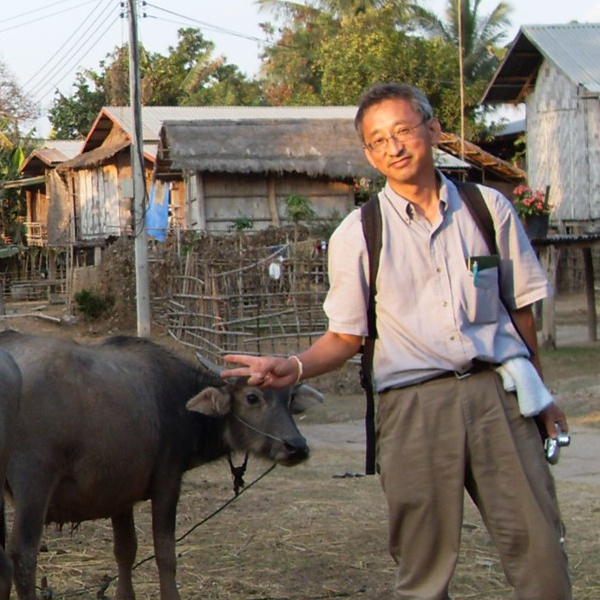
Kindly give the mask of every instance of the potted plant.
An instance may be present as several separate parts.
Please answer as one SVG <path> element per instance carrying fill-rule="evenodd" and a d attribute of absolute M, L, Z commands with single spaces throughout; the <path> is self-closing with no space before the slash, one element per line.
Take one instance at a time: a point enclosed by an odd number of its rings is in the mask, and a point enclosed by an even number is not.
<path fill-rule="evenodd" d="M 549 187 L 545 192 L 541 190 L 536 190 L 524 185 L 520 185 L 513 189 L 513 204 L 518 214 L 524 222 L 526 232 L 530 238 L 539 238 L 547 236 L 549 217 L 553 207 L 549 202 Z"/>

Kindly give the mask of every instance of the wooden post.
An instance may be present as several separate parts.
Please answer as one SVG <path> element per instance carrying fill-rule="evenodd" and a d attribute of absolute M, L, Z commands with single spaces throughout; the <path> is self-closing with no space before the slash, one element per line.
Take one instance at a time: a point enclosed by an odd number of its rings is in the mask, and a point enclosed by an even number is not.
<path fill-rule="evenodd" d="M 553 292 L 551 297 L 544 299 L 542 309 L 542 332 L 540 346 L 543 349 L 556 349 L 556 333 L 555 310 L 556 273 L 559 253 L 558 249 L 551 245 L 547 245 L 542 247 L 539 252 L 540 261 L 545 271 Z"/>
<path fill-rule="evenodd" d="M 4 295 L 5 289 L 4 282 L 0 280 L 0 315 L 6 315 L 6 308 Z"/>
<path fill-rule="evenodd" d="M 204 183 L 204 179 L 201 172 L 197 171 L 195 174 L 196 182 L 196 199 L 197 217 L 198 227 L 200 231 L 207 231 L 206 201 Z"/>
<path fill-rule="evenodd" d="M 268 201 L 269 209 L 271 217 L 271 224 L 276 227 L 280 227 L 280 221 L 278 212 L 277 207 L 276 199 L 275 180 L 275 176 L 269 176 L 267 184 L 268 188 Z"/>
<path fill-rule="evenodd" d="M 597 341 L 597 320 L 595 300 L 594 277 L 594 273 L 591 247 L 582 248 L 584 263 L 585 285 L 588 319 L 588 340 L 592 342 Z"/>

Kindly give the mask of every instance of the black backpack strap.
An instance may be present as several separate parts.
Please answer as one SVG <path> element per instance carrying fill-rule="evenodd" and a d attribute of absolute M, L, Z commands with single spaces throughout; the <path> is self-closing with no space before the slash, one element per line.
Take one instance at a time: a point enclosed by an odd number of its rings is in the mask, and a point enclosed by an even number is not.
<path fill-rule="evenodd" d="M 452 180 L 476 223 L 485 240 L 490 254 L 497 254 L 497 246 L 495 238 L 495 230 L 492 217 L 479 188 L 476 184 L 469 182 L 461 182 L 456 180 Z"/>
<path fill-rule="evenodd" d="M 361 216 L 363 232 L 366 241 L 369 263 L 369 296 L 367 310 L 368 334 L 364 342 L 361 360 L 361 385 L 365 391 L 366 401 L 365 427 L 366 431 L 366 463 L 365 472 L 369 475 L 375 473 L 376 453 L 375 408 L 375 392 L 373 378 L 373 363 L 375 339 L 377 335 L 376 330 L 376 311 L 375 306 L 376 280 L 382 243 L 381 239 L 382 227 L 381 213 L 378 196 L 374 194 L 369 200 L 361 206 Z"/>
<path fill-rule="evenodd" d="M 498 250 L 495 235 L 495 230 L 492 217 L 479 188 L 477 184 L 453 180 L 462 198 L 470 212 L 484 238 L 490 254 L 498 254 Z M 504 306 L 512 322 L 515 329 L 532 356 L 533 352 L 521 334 L 512 318 L 511 309 L 502 294 L 499 280 L 499 294 L 500 300 Z M 500 280 L 500 268 L 498 271 L 498 277 Z"/>

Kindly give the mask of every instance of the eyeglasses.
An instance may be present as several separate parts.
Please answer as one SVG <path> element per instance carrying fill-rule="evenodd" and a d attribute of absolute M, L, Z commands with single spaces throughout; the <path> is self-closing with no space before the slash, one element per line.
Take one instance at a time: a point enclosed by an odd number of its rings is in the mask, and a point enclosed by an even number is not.
<path fill-rule="evenodd" d="M 386 137 L 382 136 L 376 138 L 370 142 L 365 144 L 370 151 L 376 153 L 382 153 L 387 149 L 390 139 L 394 139 L 396 142 L 401 143 L 408 141 L 414 137 L 414 131 L 424 123 L 429 120 L 426 116 L 420 122 L 415 125 L 409 127 L 405 126 L 399 126 L 395 128 L 391 135 Z"/>

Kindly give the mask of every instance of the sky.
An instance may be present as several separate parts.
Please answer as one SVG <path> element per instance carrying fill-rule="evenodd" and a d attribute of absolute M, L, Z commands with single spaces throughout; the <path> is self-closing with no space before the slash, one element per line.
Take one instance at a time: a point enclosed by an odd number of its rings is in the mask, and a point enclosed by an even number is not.
<path fill-rule="evenodd" d="M 117 46 L 127 42 L 129 38 L 128 21 L 119 15 L 126 12 L 127 0 L 28 0 L 22 3 L 13 2 L 3 8 L 0 18 L 0 59 L 8 66 L 23 90 L 39 103 L 44 114 L 52 103 L 57 88 L 65 95 L 71 95 L 76 73 L 85 69 L 99 70 L 99 62 Z M 138 38 L 148 50 L 165 54 L 177 44 L 177 30 L 182 27 L 200 27 L 205 38 L 216 43 L 215 55 L 224 54 L 228 63 L 237 65 L 247 76 L 256 76 L 260 63 L 259 56 L 267 41 L 259 23 L 273 21 L 273 14 L 260 9 L 254 0 L 146 0 L 143 7 L 139 1 Z M 508 0 L 513 7 L 512 24 L 508 38 L 513 39 L 521 25 L 567 23 L 574 20 L 581 22 L 600 22 L 600 0 L 570 0 L 566 3 L 547 0 Z M 422 0 L 423 4 L 441 16 L 448 0 Z M 498 0 L 481 0 L 481 10 L 487 14 L 497 5 Z M 48 120 L 42 119 L 35 123 L 39 134 L 46 135 L 49 129 Z"/>

